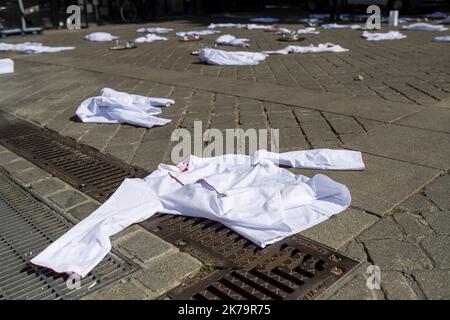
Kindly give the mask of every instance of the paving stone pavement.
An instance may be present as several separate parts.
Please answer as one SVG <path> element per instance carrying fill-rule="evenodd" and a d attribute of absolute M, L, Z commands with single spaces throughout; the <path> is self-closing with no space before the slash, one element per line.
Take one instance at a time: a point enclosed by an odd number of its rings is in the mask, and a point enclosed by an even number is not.
<path fill-rule="evenodd" d="M 321 34 L 308 36 L 304 44 L 333 42 L 349 49 L 348 53 L 274 56 L 255 67 L 223 67 L 202 65 L 190 53 L 200 43 L 179 43 L 172 35 L 168 41 L 140 45 L 136 50 L 108 51 L 109 43 L 93 43 L 83 40 L 83 34 L 95 31 L 107 31 L 128 39 L 136 38 L 138 25 L 114 25 L 75 31 L 50 31 L 40 37 L 30 36 L 26 41 L 40 41 L 53 45 L 76 45 L 75 51 L 32 56 L 0 52 L 0 58 L 8 55 L 16 61 L 16 73 L 0 76 L 0 109 L 56 131 L 128 163 L 152 170 L 161 162 L 171 162 L 172 151 L 177 142 L 172 136 L 180 128 L 194 134 L 194 121 L 201 121 L 202 129 L 279 129 L 279 151 L 318 148 L 347 148 L 361 150 L 367 167 L 364 172 L 321 172 L 349 187 L 354 201 L 349 209 L 319 225 L 303 232 L 305 236 L 339 250 L 365 263 L 350 282 L 332 295 L 331 299 L 442 299 L 450 297 L 449 275 L 450 271 L 449 237 L 450 187 L 449 166 L 450 126 L 450 58 L 447 44 L 432 41 L 433 33 L 409 31 L 405 40 L 373 43 L 361 39 L 359 30 L 320 30 Z M 133 226 L 113 237 L 114 247 L 144 267 L 137 275 L 108 287 L 88 297 L 94 299 L 152 299 L 176 285 L 199 269 L 200 262 L 137 226 Z M 175 99 L 176 104 L 163 109 L 162 117 L 173 119 L 169 125 L 148 129 L 125 125 L 83 124 L 73 114 L 82 100 L 98 94 L 103 87 L 139 94 Z M 4 148 L 0 148 L 0 165 L 13 174 L 18 181 L 38 194 L 74 222 L 81 220 L 97 208 L 99 204 Z M 252 44 L 249 50 L 274 50 L 284 46 L 272 32 L 224 29 L 221 32 L 249 38 Z M 205 19 L 199 22 L 181 21 L 162 22 L 157 25 L 183 30 L 204 29 L 211 20 Z M 368 290 L 366 269 L 372 263 L 381 268 L 381 290 Z M 314 170 L 291 170 L 309 176 L 319 172 Z M 203 151 L 211 143 L 211 135 L 206 134 Z M 207 36 L 202 44 L 211 44 L 216 36 Z M 300 28 L 300 24 L 285 23 L 281 26 Z M 6 42 L 20 42 L 23 38 L 11 37 Z M 192 153 L 206 155 L 194 148 Z M 360 74 L 363 81 L 354 80 Z"/>

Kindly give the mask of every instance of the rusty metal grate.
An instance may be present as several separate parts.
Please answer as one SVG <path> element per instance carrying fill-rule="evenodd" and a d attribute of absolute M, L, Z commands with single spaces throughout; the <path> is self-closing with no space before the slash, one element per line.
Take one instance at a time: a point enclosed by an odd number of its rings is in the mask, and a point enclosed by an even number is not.
<path fill-rule="evenodd" d="M 125 178 L 143 177 L 149 173 L 144 170 L 128 165 L 120 161 L 102 154 L 87 146 L 79 144 L 72 140 L 49 130 L 44 129 L 0 112 L 0 143 L 30 161 L 82 191 L 96 200 L 103 202 L 115 191 Z"/>
<path fill-rule="evenodd" d="M 0 171 L 0 299 L 10 300 L 23 299 L 77 299 L 96 290 L 101 288 L 110 283 L 129 275 L 140 268 L 128 260 L 113 253 L 109 254 L 92 272 L 82 279 L 80 287 L 76 289 L 71 289 L 66 286 L 67 276 L 59 274 L 33 266 L 27 262 L 63 234 L 71 227 L 70 223 L 63 219 L 55 212 L 12 181 L 4 172 Z"/>

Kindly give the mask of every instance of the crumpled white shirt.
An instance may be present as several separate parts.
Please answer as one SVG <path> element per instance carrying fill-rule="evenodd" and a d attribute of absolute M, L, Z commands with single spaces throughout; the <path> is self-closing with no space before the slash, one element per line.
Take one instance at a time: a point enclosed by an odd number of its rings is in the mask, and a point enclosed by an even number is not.
<path fill-rule="evenodd" d="M 339 45 L 337 45 L 330 43 L 326 43 L 324 44 L 319 44 L 316 46 L 312 45 L 306 46 L 296 46 L 294 45 L 288 46 L 283 49 L 278 50 L 274 51 L 263 51 L 264 54 L 268 54 L 270 55 L 275 54 L 286 55 L 290 53 L 299 53 L 303 54 L 308 53 L 325 53 L 327 52 L 338 53 L 350 51 L 348 49 L 344 48 Z"/>
<path fill-rule="evenodd" d="M 14 61 L 11 59 L 8 58 L 4 59 L 0 59 L 0 74 L 14 73 Z"/>
<path fill-rule="evenodd" d="M 196 35 L 202 36 L 215 34 L 221 32 L 217 30 L 199 30 L 197 31 L 177 32 L 176 35 L 176 36 L 180 37 Z"/>
<path fill-rule="evenodd" d="M 137 32 L 141 32 L 156 33 L 169 33 L 175 30 L 170 28 L 154 27 L 145 27 L 137 29 Z"/>
<path fill-rule="evenodd" d="M 226 65 L 230 66 L 243 65 L 256 65 L 265 60 L 268 55 L 263 53 L 257 52 L 235 51 L 226 51 L 217 49 L 205 48 L 201 50 L 199 56 L 200 62 L 206 63 L 212 65 Z"/>
<path fill-rule="evenodd" d="M 441 25 L 434 25 L 426 23 L 415 23 L 407 26 L 403 26 L 402 29 L 408 30 L 425 31 L 446 31 L 449 29 Z"/>
<path fill-rule="evenodd" d="M 450 35 L 446 35 L 448 36 L 438 36 L 434 38 L 435 41 L 440 42 L 450 42 Z"/>
<path fill-rule="evenodd" d="M 407 36 L 397 31 L 391 31 L 384 33 L 372 33 L 367 31 L 363 31 L 362 37 L 366 39 L 368 41 L 374 41 L 391 40 L 405 39 Z"/>
<path fill-rule="evenodd" d="M 108 42 L 120 38 L 117 36 L 113 36 L 112 34 L 105 32 L 94 32 L 84 36 L 86 37 L 83 37 L 87 40 L 95 42 Z"/>
<path fill-rule="evenodd" d="M 318 34 L 321 32 L 315 29 L 317 28 L 313 27 L 308 27 L 306 28 L 296 30 L 292 30 L 287 28 L 278 28 L 276 32 L 278 34 L 290 34 L 294 33 L 299 34 Z"/>
<path fill-rule="evenodd" d="M 251 24 L 247 24 L 247 26 L 246 26 L 248 30 L 273 30 L 276 28 L 272 25 L 265 25 Z"/>
<path fill-rule="evenodd" d="M 359 30 L 363 29 L 363 26 L 356 24 L 340 24 L 333 23 L 329 24 L 323 24 L 320 26 L 324 29 L 346 29 Z"/>
<path fill-rule="evenodd" d="M 0 51 L 17 51 L 21 53 L 28 54 L 52 53 L 76 49 L 72 46 L 56 47 L 45 46 L 41 43 L 29 42 L 25 42 L 23 43 L 14 44 L 8 43 L 0 43 Z"/>
<path fill-rule="evenodd" d="M 163 37 L 155 34 L 151 34 L 151 33 L 144 36 L 136 38 L 135 41 L 137 43 L 150 43 L 156 41 L 167 41 L 168 39 L 167 37 Z"/>
<path fill-rule="evenodd" d="M 163 126 L 172 120 L 156 117 L 155 115 L 160 114 L 162 110 L 158 107 L 164 107 L 169 106 L 176 101 L 168 99 L 148 97 L 116 91 L 109 88 L 103 88 L 100 96 L 89 98 L 82 102 L 76 111 L 76 114 L 82 122 L 93 123 L 103 123 L 116 124 L 125 123 L 150 128 L 154 126 Z"/>
<path fill-rule="evenodd" d="M 216 39 L 215 43 L 219 45 L 226 45 L 238 47 L 248 47 L 251 45 L 247 42 L 251 41 L 249 39 L 241 38 L 236 38 L 235 36 L 226 34 L 228 35 L 223 35 Z"/>
<path fill-rule="evenodd" d="M 205 218 L 218 221 L 261 247 L 263 247 L 311 227 L 346 209 L 351 204 L 351 196 L 347 187 L 321 174 L 309 178 L 300 174 L 296 175 L 276 165 L 304 168 L 339 170 L 363 170 L 365 166 L 360 152 L 347 150 L 318 149 L 277 154 L 263 150 L 257 151 L 253 156 L 237 155 L 233 154 L 209 158 L 200 158 L 191 156 L 177 166 L 160 164 L 156 170 L 144 179 L 126 179 L 111 197 L 100 207 L 31 260 L 32 264 L 48 268 L 60 273 L 76 273 L 83 277 L 98 264 L 111 249 L 110 237 L 134 223 L 142 222 L 157 212 Z"/>
<path fill-rule="evenodd" d="M 206 28 L 210 29 L 221 28 L 243 28 L 247 27 L 247 24 L 233 23 L 220 23 L 214 24 L 216 23 L 212 23 Z"/>

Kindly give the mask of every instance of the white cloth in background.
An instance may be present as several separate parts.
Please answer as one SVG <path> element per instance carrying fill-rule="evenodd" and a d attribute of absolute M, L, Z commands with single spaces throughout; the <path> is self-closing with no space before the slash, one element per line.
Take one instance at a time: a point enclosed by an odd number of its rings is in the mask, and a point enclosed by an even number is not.
<path fill-rule="evenodd" d="M 241 38 L 236 38 L 235 36 L 231 35 L 223 35 L 216 39 L 215 43 L 219 45 L 227 45 L 239 47 L 248 47 L 251 45 L 247 42 L 249 42 L 249 39 Z"/>
<path fill-rule="evenodd" d="M 202 36 L 215 34 L 221 32 L 217 30 L 199 30 L 197 31 L 177 32 L 176 35 L 176 36 L 180 37 L 196 35 Z"/>
<path fill-rule="evenodd" d="M 161 40 L 165 41 L 169 39 L 166 37 L 159 36 L 155 34 L 148 34 L 142 37 L 139 37 L 136 39 L 135 40 L 136 43 L 150 43 L 156 41 L 161 41 Z"/>
<path fill-rule="evenodd" d="M 329 24 L 324 24 L 320 26 L 324 29 L 346 29 L 359 30 L 363 29 L 363 26 L 356 24 L 340 24 L 333 23 Z"/>
<path fill-rule="evenodd" d="M 233 23 L 220 23 L 216 24 L 212 23 L 206 28 L 210 29 L 221 28 L 246 28 L 247 26 L 247 24 Z"/>
<path fill-rule="evenodd" d="M 76 49 L 72 46 L 64 47 L 51 47 L 42 45 L 42 43 L 26 42 L 23 43 L 14 44 L 6 43 L 0 43 L 0 51 L 17 51 L 21 53 L 28 54 L 51 53 L 61 52 L 63 51 Z"/>
<path fill-rule="evenodd" d="M 276 165 L 278 164 L 300 168 L 339 170 L 364 170 L 364 165 L 360 151 L 318 149 L 316 150 L 297 151 L 278 154 L 261 150 L 250 156 L 232 154 L 209 158 L 200 158 L 191 156 L 177 166 L 162 164 L 151 174 L 144 179 L 126 179 L 111 197 L 89 216 L 71 229 L 31 260 L 32 264 L 48 268 L 60 273 L 75 273 L 84 277 L 104 258 L 111 248 L 110 237 L 132 224 L 142 222 L 157 212 L 205 218 L 219 222 L 261 247 L 274 243 L 290 235 L 300 232 L 313 226 L 346 209 L 351 204 L 351 196 L 347 187 L 321 174 L 315 175 L 311 178 L 301 175 L 296 175 Z"/>
<path fill-rule="evenodd" d="M 440 42 L 450 42 L 450 35 L 446 35 L 448 36 L 438 36 L 434 38 L 435 41 Z"/>
<path fill-rule="evenodd" d="M 6 58 L 4 59 L 0 59 L 0 74 L 14 73 L 14 62 L 12 59 Z"/>
<path fill-rule="evenodd" d="M 425 31 L 446 31 L 449 29 L 441 25 L 434 25 L 426 23 L 415 23 L 407 26 L 403 26 L 402 29 L 408 30 Z"/>
<path fill-rule="evenodd" d="M 424 16 L 431 19 L 445 19 L 447 18 L 447 14 L 446 14 L 442 12 L 437 11 L 431 14 L 430 14 Z"/>
<path fill-rule="evenodd" d="M 264 54 L 268 54 L 270 55 L 275 54 L 286 55 L 290 53 L 299 53 L 303 54 L 308 53 L 325 53 L 330 52 L 335 53 L 339 53 L 348 51 L 349 50 L 344 48 L 339 45 L 337 45 L 330 43 L 326 43 L 324 44 L 319 44 L 316 46 L 312 45 L 306 46 L 293 46 L 295 45 L 288 46 L 283 49 L 278 50 L 274 51 L 263 51 Z"/>
<path fill-rule="evenodd" d="M 362 35 L 362 37 L 369 41 L 374 41 L 391 40 L 405 39 L 407 36 L 397 31 L 391 31 L 384 33 L 373 33 L 365 31 L 364 31 Z"/>
<path fill-rule="evenodd" d="M 175 30 L 170 28 L 154 27 L 145 27 L 137 29 L 137 32 L 141 32 L 156 33 L 169 33 Z"/>
<path fill-rule="evenodd" d="M 218 49 L 203 48 L 200 53 L 199 56 L 200 61 L 212 65 L 226 65 L 230 66 L 243 65 L 256 65 L 265 60 L 268 55 L 258 52 L 231 51 L 218 50 Z"/>
<path fill-rule="evenodd" d="M 112 34 L 105 32 L 93 32 L 95 33 L 91 33 L 85 36 L 85 39 L 90 41 L 97 42 L 108 42 L 120 38 L 117 36 L 113 36 Z"/>
<path fill-rule="evenodd" d="M 301 18 L 303 19 L 299 19 L 298 21 L 309 26 L 317 26 L 322 20 L 315 18 Z"/>
<path fill-rule="evenodd" d="M 306 28 L 296 30 L 292 30 L 287 28 L 278 28 L 276 33 L 279 34 L 290 34 L 294 33 L 299 34 L 318 34 L 321 32 L 315 29 L 317 28 L 312 27 L 308 27 Z"/>
<path fill-rule="evenodd" d="M 162 126 L 172 121 L 154 116 L 161 113 L 160 107 L 164 107 L 169 106 L 176 101 L 168 99 L 148 97 L 116 91 L 109 88 L 104 88 L 99 96 L 89 98 L 82 102 L 76 112 L 76 114 L 82 122 L 118 124 L 125 123 L 150 128 L 154 126 Z"/>
<path fill-rule="evenodd" d="M 247 29 L 250 30 L 272 30 L 276 28 L 272 25 L 265 25 L 251 24 L 247 24 Z"/>
<path fill-rule="evenodd" d="M 257 17 L 259 18 L 254 18 L 250 19 L 251 22 L 262 23 L 274 23 L 279 21 L 279 19 L 278 18 L 262 17 Z"/>
<path fill-rule="evenodd" d="M 443 24 L 446 25 L 450 24 L 450 17 L 449 15 L 446 19 L 440 20 L 438 22 L 439 24 Z"/>

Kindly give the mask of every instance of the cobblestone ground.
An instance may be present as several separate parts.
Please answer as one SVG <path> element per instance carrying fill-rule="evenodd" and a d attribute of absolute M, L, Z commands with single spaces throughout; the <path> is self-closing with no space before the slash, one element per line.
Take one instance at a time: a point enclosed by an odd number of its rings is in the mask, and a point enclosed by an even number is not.
<path fill-rule="evenodd" d="M 202 65 L 191 53 L 200 43 L 180 43 L 171 34 L 168 41 L 140 45 L 136 50 L 108 51 L 109 43 L 91 43 L 82 39 L 87 32 L 107 31 L 127 39 L 135 39 L 138 25 L 115 25 L 76 31 L 49 31 L 43 36 L 32 36 L 26 39 L 52 45 L 76 45 L 76 50 L 57 54 L 31 55 L 0 53 L 0 57 L 12 57 L 17 65 L 15 74 L 0 76 L 0 109 L 13 113 L 132 164 L 151 170 L 161 162 L 171 162 L 171 151 L 176 142 L 171 141 L 171 134 L 177 127 L 193 131 L 194 121 L 201 120 L 203 128 L 279 129 L 279 151 L 318 148 L 348 148 L 363 151 L 367 169 L 363 172 L 326 172 L 330 177 L 349 186 L 353 199 L 352 207 L 302 234 L 365 262 L 352 280 L 332 295 L 333 299 L 436 299 L 450 298 L 449 272 L 450 179 L 447 172 L 450 167 L 450 45 L 431 41 L 437 33 L 405 31 L 409 38 L 403 40 L 371 43 L 361 39 L 359 30 L 321 30 L 319 35 L 308 35 L 303 44 L 333 42 L 349 49 L 348 53 L 272 56 L 256 67 L 223 67 Z M 129 281 L 118 283 L 90 298 L 153 298 L 197 271 L 200 263 L 142 229 L 133 227 L 116 236 L 115 247 L 143 265 L 143 271 Z M 143 95 L 172 98 L 177 102 L 164 110 L 162 116 L 173 120 L 169 125 L 148 129 L 125 125 L 82 124 L 73 114 L 83 99 L 97 94 L 104 87 Z M 41 194 L 76 221 L 84 217 L 99 205 L 35 167 L 3 148 L 0 152 L 0 163 L 28 187 Z M 222 29 L 222 34 L 228 33 L 250 39 L 254 51 L 283 48 L 285 43 L 277 42 L 275 34 L 256 30 Z M 204 29 L 213 18 L 196 21 L 172 21 L 157 24 L 181 31 Z M 369 263 L 381 268 L 381 290 L 367 290 L 365 269 Z M 282 27 L 301 28 L 301 24 L 283 23 Z M 203 45 L 211 44 L 216 36 L 206 36 Z M 310 176 L 316 172 L 311 170 L 292 170 Z M 24 38 L 10 37 L 6 42 L 21 42 Z M 230 18 L 216 17 L 213 22 L 226 22 Z M 244 18 L 232 21 L 246 22 Z"/>

